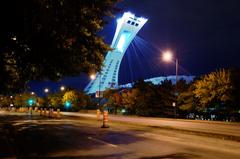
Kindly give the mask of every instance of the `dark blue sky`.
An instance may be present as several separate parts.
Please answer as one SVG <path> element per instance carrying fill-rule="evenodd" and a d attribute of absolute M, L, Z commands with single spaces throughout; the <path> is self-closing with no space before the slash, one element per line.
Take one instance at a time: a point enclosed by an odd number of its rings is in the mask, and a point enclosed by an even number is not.
<path fill-rule="evenodd" d="M 163 64 L 160 59 L 160 51 L 169 48 L 176 52 L 180 61 L 181 69 L 181 74 L 199 75 L 213 71 L 219 68 L 240 67 L 239 57 L 240 41 L 240 8 L 240 0 L 125 0 L 118 5 L 123 11 L 115 16 L 116 18 L 121 16 L 124 11 L 130 11 L 138 16 L 142 16 L 149 19 L 145 26 L 140 31 L 138 36 L 146 42 L 146 46 L 150 49 L 141 50 L 144 52 L 134 51 L 133 45 L 130 46 L 123 59 L 120 70 L 120 83 L 130 82 L 142 78 L 148 78 L 158 76 L 162 76 L 174 74 L 174 64 Z M 44 87 L 48 87 L 53 90 L 57 91 L 57 87 L 62 84 L 80 89 L 84 87 L 88 82 L 88 78 L 82 74 L 82 76 L 73 78 L 67 78 L 62 81 L 57 83 L 47 82 L 32 82 L 30 85 L 33 91 L 42 91 Z M 100 34 L 105 37 L 106 42 L 110 44 L 114 34 L 116 25 L 116 19 L 111 19 Z"/>

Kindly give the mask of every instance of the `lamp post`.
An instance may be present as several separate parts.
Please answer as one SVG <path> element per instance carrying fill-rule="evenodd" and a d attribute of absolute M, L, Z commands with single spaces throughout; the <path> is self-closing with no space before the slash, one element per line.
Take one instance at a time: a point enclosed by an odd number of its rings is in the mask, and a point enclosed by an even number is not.
<path fill-rule="evenodd" d="M 99 73 L 99 85 L 98 98 L 98 109 L 100 109 L 100 105 L 101 91 L 101 70 Z"/>
<path fill-rule="evenodd" d="M 46 102 L 48 108 L 49 106 L 48 100 L 47 97 L 48 92 L 49 94 L 49 89 L 47 87 L 46 89 L 45 87 L 44 92 L 46 95 L 45 99 L 46 97 Z"/>
<path fill-rule="evenodd" d="M 45 88 L 44 91 L 46 94 L 50 91 L 49 90 L 48 88 Z"/>
<path fill-rule="evenodd" d="M 173 61 L 173 57 L 174 59 L 173 54 L 171 51 L 167 50 L 168 51 L 163 52 L 162 57 L 163 61 L 168 62 L 169 62 Z M 177 57 L 175 57 L 175 69 L 176 73 L 175 71 L 176 81 L 176 91 L 177 89 L 178 77 L 178 73 L 179 61 Z"/>
<path fill-rule="evenodd" d="M 98 120 L 100 120 L 100 113 L 99 106 L 98 107 L 96 111 L 97 119 Z M 96 74 L 91 74 L 90 77 L 91 80 L 95 80 L 96 78 Z M 100 103 L 100 102 L 98 99 L 98 106 Z M 99 88 L 100 88 L 100 81 L 99 83 Z M 95 95 L 96 97 L 96 94 Z M 100 90 L 100 89 L 99 89 L 99 90 Z"/>
<path fill-rule="evenodd" d="M 101 88 L 101 70 L 99 73 L 99 85 L 97 86 L 99 86 L 98 90 L 98 94 L 96 94 L 97 96 L 95 97 L 98 97 L 98 110 L 100 107 L 100 100 L 101 92 L 100 94 Z M 96 78 L 96 74 L 91 74 L 90 77 L 91 80 L 95 80 Z"/>
<path fill-rule="evenodd" d="M 65 89 L 64 85 L 63 87 L 62 85 L 60 88 L 61 91 L 64 91 Z"/>
<path fill-rule="evenodd" d="M 166 51 L 164 51 L 162 55 L 162 60 L 166 62 L 176 61 L 175 62 L 175 75 L 176 85 L 175 89 L 176 97 L 178 97 L 178 85 L 177 87 L 178 83 L 178 73 L 179 61 L 177 57 L 175 56 L 174 58 L 172 51 L 168 50 Z M 173 102 L 173 106 L 175 109 L 175 116 L 176 118 L 176 113 L 177 99 L 176 102 Z"/>

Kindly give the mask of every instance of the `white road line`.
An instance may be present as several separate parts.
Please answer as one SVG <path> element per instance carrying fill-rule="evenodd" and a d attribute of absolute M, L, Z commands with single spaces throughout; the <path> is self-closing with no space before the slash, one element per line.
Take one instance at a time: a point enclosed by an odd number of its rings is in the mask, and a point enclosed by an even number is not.
<path fill-rule="evenodd" d="M 101 143 L 105 144 L 111 147 L 115 147 L 115 148 L 119 146 L 103 141 L 89 136 L 88 139 L 91 140 Z"/>

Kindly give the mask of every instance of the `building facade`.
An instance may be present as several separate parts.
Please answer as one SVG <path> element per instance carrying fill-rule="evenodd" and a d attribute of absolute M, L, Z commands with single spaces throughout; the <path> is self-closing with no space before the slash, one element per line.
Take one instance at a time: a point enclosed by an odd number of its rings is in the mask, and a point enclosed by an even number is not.
<path fill-rule="evenodd" d="M 113 50 L 108 52 L 105 58 L 103 66 L 101 69 L 101 72 L 97 73 L 96 78 L 89 83 L 85 89 L 86 94 L 92 94 L 100 91 L 100 92 L 105 90 L 109 88 L 114 88 L 118 87 L 118 78 L 120 65 L 123 57 L 128 47 L 136 35 L 143 26 L 147 21 L 147 18 L 137 17 L 133 14 L 129 12 L 125 12 L 122 17 L 117 20 L 117 26 L 114 37 L 112 41 L 111 47 Z"/>

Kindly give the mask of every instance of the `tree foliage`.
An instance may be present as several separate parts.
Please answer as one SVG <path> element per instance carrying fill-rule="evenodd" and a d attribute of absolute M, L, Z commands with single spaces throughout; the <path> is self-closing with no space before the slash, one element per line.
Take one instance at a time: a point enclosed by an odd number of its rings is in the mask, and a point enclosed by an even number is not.
<path fill-rule="evenodd" d="M 80 91 L 80 92 L 74 90 L 70 90 L 65 92 L 62 98 L 62 102 L 63 106 L 66 102 L 70 102 L 72 106 L 72 108 L 76 109 L 77 110 L 81 109 L 79 108 L 84 108 L 90 104 L 91 103 L 90 98 L 89 96 Z"/>
<path fill-rule="evenodd" d="M 31 106 L 36 106 L 37 102 L 37 96 L 32 94 L 28 92 L 26 92 L 22 94 L 16 94 L 13 98 L 13 100 L 14 106 L 19 107 L 26 106 L 30 106 L 28 102 L 30 101 L 28 100 L 32 100 L 33 102 Z"/>
<path fill-rule="evenodd" d="M 59 106 L 63 105 L 62 98 L 63 100 L 63 93 L 53 93 L 55 94 L 51 94 L 47 97 L 48 99 L 48 101 L 50 105 L 56 108 L 61 107 Z"/>
<path fill-rule="evenodd" d="M 173 115 L 173 109 L 172 104 L 175 100 L 176 101 L 174 93 L 174 87 L 171 82 L 167 80 L 163 81 L 161 85 L 153 85 L 152 83 L 144 82 L 143 80 L 139 80 L 141 81 L 136 82 L 133 88 L 122 93 L 122 102 L 125 107 L 130 111 L 130 113 L 143 116 L 169 116 Z"/>
<path fill-rule="evenodd" d="M 71 102 L 72 105 L 77 105 L 78 95 L 76 91 L 72 90 L 70 91 L 65 92 L 65 94 L 63 96 L 62 101 L 64 105 L 67 101 Z"/>
<path fill-rule="evenodd" d="M 216 102 L 221 103 L 221 102 L 225 103 L 229 101 L 232 101 L 232 91 L 233 87 L 231 79 L 231 74 L 230 70 L 221 69 L 221 70 L 205 75 L 201 80 L 196 81 L 195 85 L 194 83 L 195 88 L 194 92 L 193 90 L 194 95 L 198 98 L 200 103 L 202 106 L 206 106 L 214 102 Z"/>
<path fill-rule="evenodd" d="M 119 90 L 107 89 L 108 90 L 104 91 L 104 98 L 108 99 L 107 100 L 106 104 L 104 105 L 107 105 L 109 107 L 113 107 L 114 109 L 114 113 L 117 114 L 118 108 L 120 108 L 122 105 L 122 98 L 119 92 Z"/>
<path fill-rule="evenodd" d="M 5 96 L 1 95 L 0 98 L 0 107 L 6 107 L 10 106 L 11 102 L 12 104 L 12 100 L 9 96 Z"/>
<path fill-rule="evenodd" d="M 78 75 L 82 72 L 88 72 L 93 69 L 98 70 L 102 63 L 105 54 L 110 48 L 98 34 L 106 22 L 106 16 L 111 16 L 116 11 L 115 4 L 118 0 L 35 0 L 27 1 L 9 0 L 1 2 L 0 7 L 0 15 L 1 19 L 0 32 L 0 80 L 1 84 L 0 89 L 1 92 L 6 92 L 6 90 L 16 91 L 24 87 L 29 80 L 38 79 L 38 80 L 45 79 L 56 80 L 66 76 L 71 76 Z"/>

